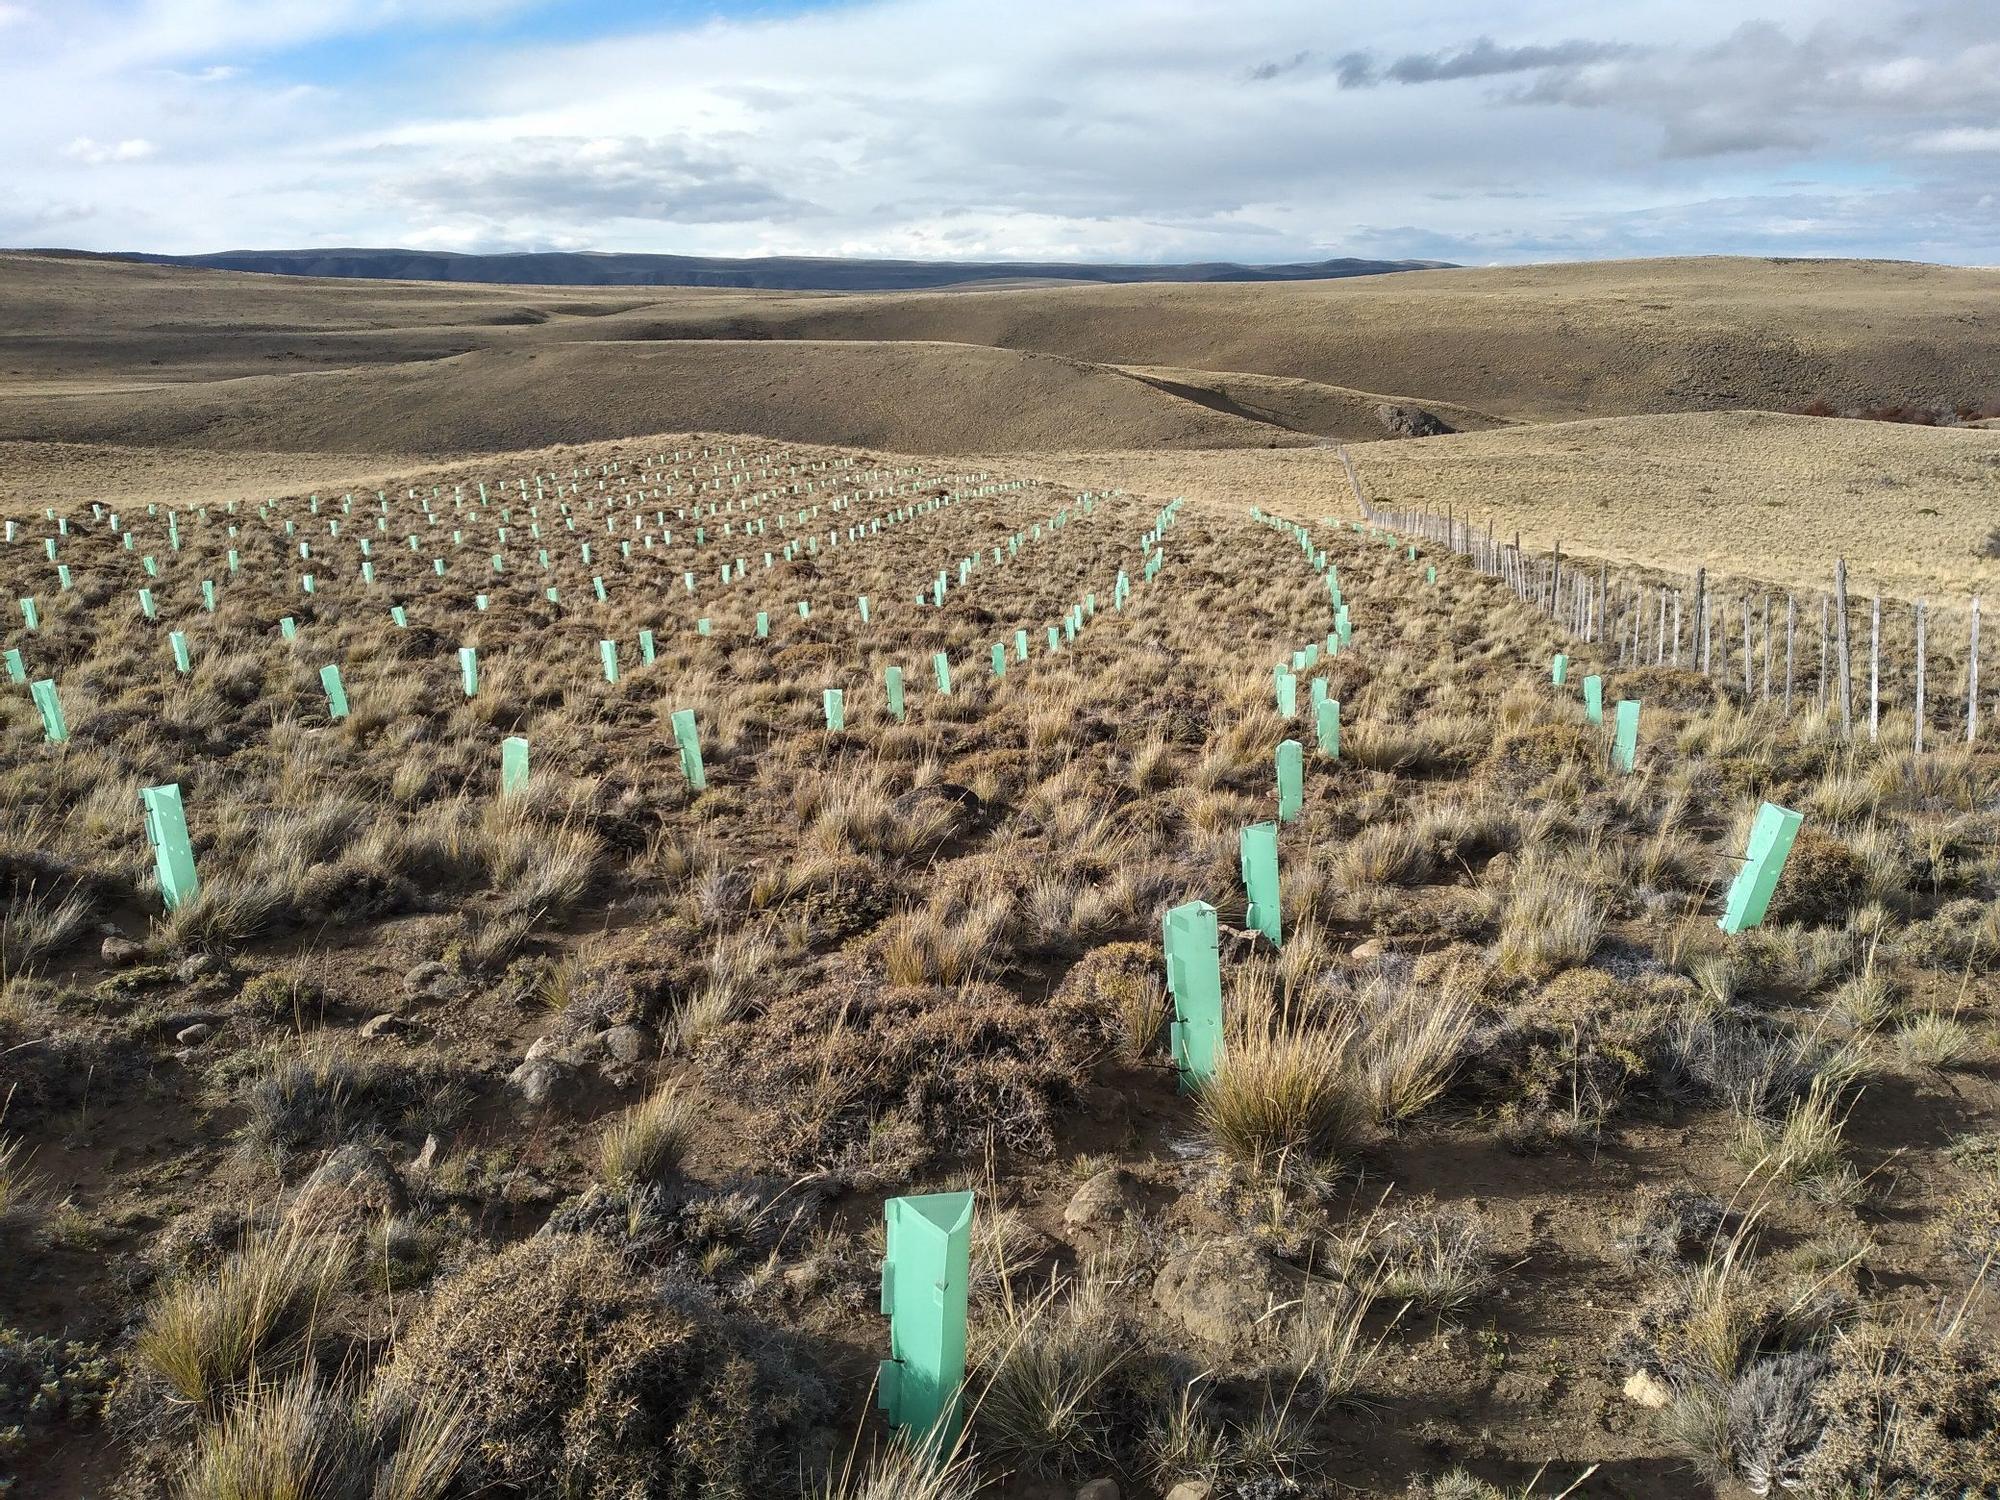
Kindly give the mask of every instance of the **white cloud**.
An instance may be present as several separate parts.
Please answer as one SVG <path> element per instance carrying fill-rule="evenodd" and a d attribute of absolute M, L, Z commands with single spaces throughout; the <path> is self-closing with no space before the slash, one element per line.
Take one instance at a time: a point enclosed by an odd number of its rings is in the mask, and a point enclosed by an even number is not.
<path fill-rule="evenodd" d="M 1956 127 L 1919 135 L 1912 142 L 1912 149 L 1922 152 L 1948 154 L 2000 152 L 2000 127 Z"/>
<path fill-rule="evenodd" d="M 78 136 L 62 149 L 63 157 L 89 165 L 138 162 L 154 155 L 158 149 L 152 142 L 143 138 L 130 138 L 114 142 L 101 142 L 87 136 Z"/>
<path fill-rule="evenodd" d="M 91 247 L 180 249 L 354 243 L 490 248 L 554 245 L 722 253 L 1289 259 L 1351 251 L 1484 260 L 1732 248 L 2000 259 L 2000 226 L 1975 204 L 2000 185 L 1990 143 L 2000 111 L 2000 9 L 1986 0 L 1895 0 L 1877 25 L 1842 0 L 1746 0 L 1682 0 L 1417 0 L 1364 20 L 1315 0 L 1234 0 L 1223 28 L 1209 0 L 1011 0 L 874 0 L 783 15 L 646 27 L 596 42 L 507 46 L 487 25 L 528 0 L 66 0 L 75 24 L 22 29 L 30 45 L 0 51 L 0 149 L 23 201 L 75 202 L 84 165 L 121 160 L 120 193 L 83 226 Z M 0 203 L 0 244 L 22 232 Z M 367 37 L 327 55 L 318 41 Z"/>

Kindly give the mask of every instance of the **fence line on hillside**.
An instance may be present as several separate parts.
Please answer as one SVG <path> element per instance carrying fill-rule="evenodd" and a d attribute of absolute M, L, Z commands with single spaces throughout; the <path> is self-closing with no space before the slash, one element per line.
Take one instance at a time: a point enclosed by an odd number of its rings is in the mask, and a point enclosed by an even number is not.
<path fill-rule="evenodd" d="M 1376 507 L 1369 502 L 1345 448 L 1339 451 L 1358 505 L 1370 524 L 1459 554 L 1554 621 L 1569 639 L 1592 646 L 1614 666 L 1683 668 L 1723 682 L 1747 705 L 1826 714 L 1850 734 L 1882 739 L 1885 711 L 1908 710 L 1910 743 L 1917 753 L 1950 742 L 1978 743 L 1988 717 L 2000 717 L 2000 700 L 1982 704 L 1982 693 L 1996 678 L 1981 673 L 1982 597 L 1940 610 L 1922 598 L 1885 612 L 1882 595 L 1853 596 L 1845 558 L 1835 559 L 1830 587 L 1803 601 L 1795 590 L 1753 579 L 1712 580 L 1705 566 L 1685 574 L 1566 554 L 1559 538 L 1546 554 L 1526 551 L 1518 531 L 1508 540 L 1458 512 Z M 1865 642 L 1866 662 L 1855 660 Z"/>

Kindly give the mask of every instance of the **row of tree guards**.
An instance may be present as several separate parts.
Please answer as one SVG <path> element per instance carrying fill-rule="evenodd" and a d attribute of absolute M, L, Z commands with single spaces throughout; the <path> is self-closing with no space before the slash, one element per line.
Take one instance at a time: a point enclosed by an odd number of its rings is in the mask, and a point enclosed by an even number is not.
<path fill-rule="evenodd" d="M 1804 705 L 1837 720 L 1844 732 L 1882 739 L 1884 708 L 1909 710 L 1911 746 L 1918 752 L 1955 739 L 1976 744 L 1982 732 L 1982 600 L 1975 594 L 1964 611 L 1933 609 L 1929 601 L 1851 597 L 1846 559 L 1835 560 L 1831 588 L 1802 606 L 1794 591 L 1738 583 L 1725 594 L 1713 587 L 1705 567 L 1683 583 L 1649 570 L 1620 577 L 1608 562 L 1565 555 L 1561 539 L 1540 555 L 1524 550 L 1518 533 L 1508 540 L 1456 513 L 1373 508 L 1356 484 L 1356 495 L 1371 523 L 1448 548 L 1549 616 L 1571 639 L 1600 646 L 1621 666 L 1664 666 L 1694 670 L 1738 688 L 1745 704 L 1777 705 L 1788 718 Z"/>

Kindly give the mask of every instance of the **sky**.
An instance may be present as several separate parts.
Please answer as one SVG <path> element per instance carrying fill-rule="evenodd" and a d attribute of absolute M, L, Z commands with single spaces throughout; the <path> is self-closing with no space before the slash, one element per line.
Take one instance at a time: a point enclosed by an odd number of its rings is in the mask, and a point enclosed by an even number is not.
<path fill-rule="evenodd" d="M 1404 0 L 1395 6 L 1336 0 L 878 0 L 874 3 L 562 0 L 0 0 L 0 245 L 174 252 L 333 246 L 1125 261 L 1287 261 L 1345 255 L 1498 263 L 1694 253 L 1882 257 L 2000 265 L 2000 1 L 1570 0 Z"/>

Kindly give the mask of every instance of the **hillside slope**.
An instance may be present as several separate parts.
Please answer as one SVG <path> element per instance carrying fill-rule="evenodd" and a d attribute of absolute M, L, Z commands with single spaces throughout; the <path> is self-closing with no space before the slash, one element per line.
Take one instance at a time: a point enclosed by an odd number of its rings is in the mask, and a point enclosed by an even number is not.
<path fill-rule="evenodd" d="M 1172 395 L 1120 372 L 1044 355 L 931 343 L 570 343 L 531 349 L 486 350 L 416 363 L 172 385 L 110 393 L 22 396 L 0 403 L 0 439 L 194 447 L 203 449 L 442 454 L 497 451 L 674 430 L 754 432 L 796 440 L 948 453 L 999 447 L 1240 446 L 1311 440 Z"/>

